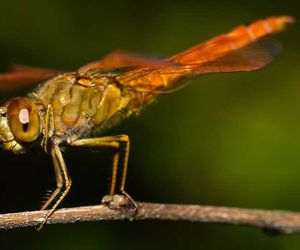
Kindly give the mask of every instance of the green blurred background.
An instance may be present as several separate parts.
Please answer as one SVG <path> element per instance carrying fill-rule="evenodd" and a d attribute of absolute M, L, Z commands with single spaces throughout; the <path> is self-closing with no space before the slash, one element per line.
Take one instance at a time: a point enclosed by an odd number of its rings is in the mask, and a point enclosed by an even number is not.
<path fill-rule="evenodd" d="M 132 117 L 106 134 L 127 133 L 132 140 L 127 187 L 127 191 L 137 200 L 157 202 L 215 205 L 270 209 L 280 209 L 300 211 L 300 59 L 300 28 L 297 23 L 277 37 L 283 45 L 283 51 L 270 66 L 259 72 L 211 75 L 201 77 L 182 90 L 161 98 L 157 103 L 148 107 L 138 118 Z M 0 70 L 4 72 L 11 63 L 17 63 L 75 71 L 81 65 L 100 58 L 114 49 L 123 49 L 140 52 L 156 56 L 168 56 L 226 31 L 240 24 L 266 16 L 288 14 L 300 19 L 300 4 L 295 1 L 270 0 L 234 1 L 172 1 L 154 0 L 146 2 L 138 1 L 57 1 L 49 0 L 15 1 L 1 0 L 0 11 Z M 0 249 L 83 249 L 87 250 L 104 249 L 271 249 L 300 249 L 300 235 L 269 237 L 258 229 L 244 227 L 195 223 L 146 221 L 125 222 L 101 222 L 46 226 L 40 233 L 30 228 L 0 232 Z M 0 153 L 1 164 L 0 187 L 0 213 L 38 209 L 47 190 L 56 186 L 50 157 L 38 150 L 22 156 L 14 156 L 5 152 Z M 88 150 L 68 149 L 64 155 L 73 181 L 73 188 L 60 207 L 88 205 L 98 203 L 107 190 L 111 163 L 111 151 L 92 152 Z M 19 93 L 1 93 L 1 100 Z"/>

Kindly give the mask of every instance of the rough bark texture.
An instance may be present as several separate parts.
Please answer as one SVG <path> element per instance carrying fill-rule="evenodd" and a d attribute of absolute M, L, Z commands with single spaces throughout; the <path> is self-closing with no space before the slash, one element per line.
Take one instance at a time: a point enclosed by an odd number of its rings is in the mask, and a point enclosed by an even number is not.
<path fill-rule="evenodd" d="M 136 202 L 136 210 L 121 198 L 120 202 L 114 202 L 107 205 L 104 204 L 100 205 L 59 209 L 47 220 L 46 224 L 70 223 L 90 221 L 113 220 L 161 220 L 184 221 L 241 225 L 257 227 L 272 233 L 282 233 L 287 234 L 300 232 L 300 213 L 296 213 L 284 211 L 273 211 L 249 209 L 193 205 L 169 204 L 163 204 Z M 25 227 L 39 226 L 44 220 L 47 211 L 33 211 L 31 212 L 24 212 L 4 214 L 0 215 L 0 229 L 9 229 Z"/>

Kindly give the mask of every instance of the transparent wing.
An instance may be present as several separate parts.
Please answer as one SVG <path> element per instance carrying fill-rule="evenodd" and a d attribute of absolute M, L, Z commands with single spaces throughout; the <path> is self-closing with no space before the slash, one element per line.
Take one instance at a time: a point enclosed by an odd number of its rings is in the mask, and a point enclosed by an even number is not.
<path fill-rule="evenodd" d="M 260 69 L 267 65 L 280 53 L 281 49 L 281 44 L 275 39 L 266 38 L 264 39 L 237 50 L 229 52 L 229 53 L 215 60 L 199 64 L 193 63 L 188 65 L 194 70 L 195 74 L 202 74 L 222 72 L 252 71 L 255 70 Z"/>
<path fill-rule="evenodd" d="M 154 91 L 163 93 L 164 92 L 168 92 L 181 87 L 181 85 L 186 83 L 186 81 L 180 81 L 189 77 L 212 73 L 227 73 L 232 72 L 253 71 L 262 68 L 271 62 L 276 55 L 280 52 L 281 48 L 280 43 L 273 39 L 263 39 L 263 40 L 253 43 L 243 48 L 230 52 L 224 56 L 211 61 L 200 63 L 195 62 L 183 65 L 184 66 L 173 68 L 167 68 L 151 67 L 138 69 L 127 72 L 117 76 L 117 80 L 122 84 L 133 90 L 149 92 Z"/>
<path fill-rule="evenodd" d="M 43 81 L 45 81 L 62 73 L 61 71 L 54 70 L 50 69 L 33 67 L 29 66 L 21 65 L 15 64 L 17 65 L 12 65 L 11 70 L 11 72 L 5 73 L 0 74 L 0 90 L 3 91 L 7 91 L 22 88 L 28 87 L 39 83 Z"/>
<path fill-rule="evenodd" d="M 205 42 L 199 44 L 187 50 L 177 54 L 171 57 L 170 60 L 176 63 L 183 65 L 193 63 L 203 63 L 214 60 L 223 56 L 233 51 L 240 49 L 265 37 L 271 34 L 277 33 L 285 29 L 286 25 L 293 23 L 294 21 L 293 17 L 287 16 L 280 16 L 278 17 L 271 17 L 253 22 L 247 25 L 242 25 L 235 28 L 231 31 L 225 34 L 222 34 L 211 39 Z"/>
<path fill-rule="evenodd" d="M 248 25 L 242 25 L 225 34 L 217 36 L 203 43 L 201 43 L 187 50 L 175 55 L 168 59 L 171 63 L 175 63 L 176 67 L 161 67 L 157 66 L 141 68 L 127 72 L 116 77 L 119 82 L 129 88 L 138 91 L 158 91 L 163 92 L 176 88 L 182 79 L 192 76 L 210 73 L 223 72 L 249 71 L 259 69 L 271 62 L 275 55 L 280 51 L 280 47 L 278 43 L 274 41 L 269 41 L 257 42 L 268 35 L 284 30 L 287 24 L 293 23 L 294 19 L 289 16 L 281 16 L 277 17 L 271 17 L 253 22 Z"/>
<path fill-rule="evenodd" d="M 112 52 L 102 59 L 88 64 L 82 67 L 78 71 L 80 75 L 82 75 L 89 71 L 98 70 L 116 69 L 120 68 L 129 67 L 137 68 L 153 66 L 160 67 L 175 67 L 175 63 L 164 59 L 160 59 L 131 52 L 121 50 L 117 50 Z"/>

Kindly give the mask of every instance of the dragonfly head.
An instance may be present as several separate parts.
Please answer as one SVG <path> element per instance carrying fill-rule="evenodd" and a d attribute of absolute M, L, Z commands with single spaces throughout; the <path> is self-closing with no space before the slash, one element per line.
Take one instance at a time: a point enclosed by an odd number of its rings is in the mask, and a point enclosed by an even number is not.
<path fill-rule="evenodd" d="M 0 107 L 0 143 L 3 149 L 7 151 L 10 151 L 16 154 L 24 153 L 27 145 L 31 143 L 38 139 L 41 133 L 41 129 L 39 111 L 37 106 L 34 101 L 28 98 L 13 98 L 5 102 L 3 106 Z"/>

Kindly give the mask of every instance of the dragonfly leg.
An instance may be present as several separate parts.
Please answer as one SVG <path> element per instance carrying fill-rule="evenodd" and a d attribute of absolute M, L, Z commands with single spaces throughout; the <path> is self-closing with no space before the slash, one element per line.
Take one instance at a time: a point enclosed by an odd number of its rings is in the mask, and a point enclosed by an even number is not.
<path fill-rule="evenodd" d="M 130 145 L 129 137 L 126 135 L 118 135 L 114 136 L 108 136 L 96 138 L 90 138 L 80 139 L 75 141 L 71 143 L 72 146 L 91 147 L 109 147 L 115 149 L 113 157 L 112 175 L 110 188 L 109 195 L 114 195 L 116 187 L 118 170 L 120 164 L 122 164 L 122 170 L 121 179 L 120 183 L 119 190 L 123 195 L 129 196 L 125 191 L 125 186 L 128 164 L 128 159 L 129 155 Z"/>
<path fill-rule="evenodd" d="M 46 112 L 45 121 L 45 123 L 44 128 L 45 128 L 43 141 L 42 142 L 43 148 L 46 153 L 50 153 L 48 151 L 48 144 L 49 134 L 50 130 L 49 132 L 50 124 L 50 117 L 52 114 L 52 109 L 51 105 L 48 105 Z"/>
<path fill-rule="evenodd" d="M 62 154 L 59 148 L 59 145 L 55 144 L 52 147 L 51 152 L 56 178 L 56 183 L 57 187 L 56 188 L 46 202 L 42 207 L 41 210 L 45 210 L 49 208 L 51 209 L 48 211 L 44 220 L 36 229 L 40 230 L 46 222 L 49 217 L 50 217 L 57 207 L 67 194 L 71 186 L 71 180 L 68 173 Z"/>

